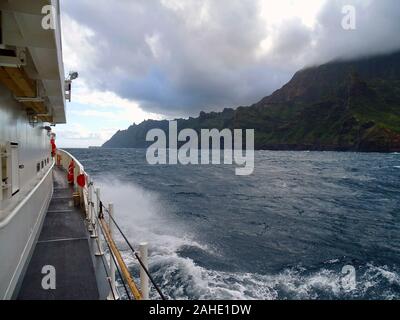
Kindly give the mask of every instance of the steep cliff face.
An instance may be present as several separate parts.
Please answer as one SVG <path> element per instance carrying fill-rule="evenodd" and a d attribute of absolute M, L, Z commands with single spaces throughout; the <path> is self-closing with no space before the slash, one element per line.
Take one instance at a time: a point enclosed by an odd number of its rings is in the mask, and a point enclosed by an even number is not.
<path fill-rule="evenodd" d="M 135 124 L 131 126 L 126 130 L 121 130 L 114 134 L 112 138 L 103 145 L 103 147 L 110 148 L 145 148 L 149 146 L 149 144 L 146 140 L 146 135 L 149 130 L 156 128 L 161 129 L 168 133 L 168 121 L 163 121 L 147 120 L 138 125 Z"/>
<path fill-rule="evenodd" d="M 327 97 L 331 97 L 336 95 L 339 88 L 347 84 L 348 80 L 351 75 L 356 74 L 361 79 L 369 81 L 375 79 L 396 80 L 400 80 L 400 52 L 391 55 L 360 59 L 356 61 L 336 62 L 326 64 L 321 66 L 309 68 L 297 72 L 294 76 L 291 81 L 271 95 L 261 100 L 258 104 L 264 104 L 292 102 L 316 102 Z"/>
<path fill-rule="evenodd" d="M 178 120 L 178 129 L 191 128 L 198 130 L 205 128 L 229 128 L 256 129 L 255 143 L 256 149 L 288 150 L 330 150 L 353 151 L 372 151 L 383 152 L 400 151 L 400 52 L 395 54 L 354 61 L 329 63 L 318 67 L 309 68 L 296 73 L 290 82 L 269 96 L 249 107 L 240 107 L 235 110 L 226 108 L 223 112 L 201 113 L 198 118 L 182 119 Z M 153 128 L 160 128 L 168 132 L 168 121 L 146 121 L 141 124 L 132 126 L 127 131 L 119 131 L 103 147 L 146 147 L 145 136 L 147 131 Z"/>

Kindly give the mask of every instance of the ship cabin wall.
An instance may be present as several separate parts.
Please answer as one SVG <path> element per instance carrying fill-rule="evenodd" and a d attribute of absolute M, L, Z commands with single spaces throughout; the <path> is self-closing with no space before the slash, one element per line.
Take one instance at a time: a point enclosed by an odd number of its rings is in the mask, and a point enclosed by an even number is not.
<path fill-rule="evenodd" d="M 34 125 L 30 125 L 27 113 L 23 105 L 19 103 L 13 98 L 12 93 L 0 84 L 0 148 L 4 151 L 9 143 L 18 144 L 14 147 L 18 149 L 14 152 L 18 155 L 13 161 L 18 161 L 18 163 L 13 163 L 12 168 L 19 171 L 12 173 L 13 177 L 18 177 L 18 181 L 14 183 L 14 189 L 11 194 L 19 190 L 15 195 L 3 193 L 3 197 L 0 196 L 0 212 L 5 210 L 14 206 L 21 198 L 21 194 L 27 193 L 39 181 L 41 176 L 46 172 L 51 165 L 52 161 L 51 157 L 50 138 L 47 131 L 44 126 L 40 121 Z M 0 213 L 0 221 L 3 214 Z"/>
<path fill-rule="evenodd" d="M 43 128 L 44 124 L 40 122 L 33 126 L 29 122 L 25 108 L 15 100 L 11 93 L 0 84 L 0 146 L 3 152 L 8 145 L 7 157 L 1 152 L 0 176 L 11 176 L 14 181 L 12 188 L 4 190 L 7 181 L 1 180 L 0 215 L 0 299 L 10 299 L 16 296 L 28 262 L 33 251 L 35 243 L 39 235 L 43 221 L 53 193 L 53 183 L 52 170 L 53 162 L 51 157 L 50 138 L 47 131 Z M 6 163 L 8 170 L 3 170 Z M 12 155 L 8 153 L 12 147 Z"/>

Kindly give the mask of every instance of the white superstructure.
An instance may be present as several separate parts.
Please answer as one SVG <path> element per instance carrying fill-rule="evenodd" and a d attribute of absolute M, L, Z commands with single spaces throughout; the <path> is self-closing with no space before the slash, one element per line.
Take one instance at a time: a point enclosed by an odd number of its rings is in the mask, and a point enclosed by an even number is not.
<path fill-rule="evenodd" d="M 61 123 L 65 123 L 65 83 L 62 57 L 59 1 L 49 0 L 0 0 L 0 132 L 0 180 L 1 184 L 0 195 L 0 299 L 9 299 L 14 296 L 20 280 L 36 239 L 53 192 L 52 168 L 53 164 L 50 147 L 50 125 Z M 50 28 L 46 27 L 50 22 L 52 23 Z"/>

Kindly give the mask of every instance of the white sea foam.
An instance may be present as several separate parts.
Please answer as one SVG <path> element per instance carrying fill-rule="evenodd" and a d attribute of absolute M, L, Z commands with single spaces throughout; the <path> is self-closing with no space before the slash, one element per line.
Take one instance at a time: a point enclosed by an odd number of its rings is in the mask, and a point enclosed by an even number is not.
<path fill-rule="evenodd" d="M 322 294 L 333 298 L 352 297 L 363 297 L 370 288 L 379 286 L 381 282 L 386 281 L 398 283 L 399 275 L 394 272 L 370 265 L 366 273 L 361 276 L 355 290 L 349 292 L 342 285 L 342 274 L 332 270 L 324 269 L 308 274 L 294 269 L 289 269 L 274 275 L 262 275 L 247 273 L 233 273 L 208 270 L 195 264 L 190 259 L 174 256 L 162 261 L 169 267 L 162 269 L 164 283 L 169 285 L 168 293 L 171 298 L 178 299 L 186 299 L 190 298 L 205 299 L 254 299 L 271 300 L 280 298 L 305 299 L 320 299 Z M 380 298 L 391 299 L 399 296 L 389 291 Z"/>
<path fill-rule="evenodd" d="M 281 298 L 302 299 L 321 299 L 321 294 L 334 298 L 341 298 L 346 297 L 363 298 L 370 288 L 377 288 L 387 281 L 392 284 L 399 284 L 399 275 L 395 272 L 370 265 L 365 273 L 361 275 L 354 290 L 349 292 L 343 285 L 342 274 L 332 270 L 324 269 L 307 274 L 293 269 L 289 269 L 274 275 L 262 275 L 247 273 L 229 273 L 210 270 L 197 266 L 189 259 L 177 259 L 175 261 L 171 260 L 171 264 L 169 268 L 163 270 L 165 281 L 170 283 L 172 287 L 169 292 L 173 298 L 182 299 L 193 297 L 200 299 L 256 299 L 269 300 Z M 388 299 L 399 298 L 397 293 L 386 290 L 379 298 Z"/>
<path fill-rule="evenodd" d="M 160 251 L 169 254 L 175 253 L 178 249 L 184 246 L 194 246 L 204 250 L 210 250 L 207 246 L 199 243 L 190 238 L 188 231 L 177 219 L 172 219 L 166 213 L 169 209 L 167 205 L 160 200 L 159 196 L 155 193 L 150 192 L 132 183 L 127 184 L 116 180 L 106 179 L 97 182 L 101 189 L 102 197 L 105 203 L 114 202 L 115 211 L 115 219 L 120 222 L 119 224 L 128 237 L 133 243 L 137 243 L 147 241 L 156 252 Z"/>
<path fill-rule="evenodd" d="M 300 268 L 286 269 L 279 273 L 270 275 L 262 275 L 250 273 L 239 273 L 211 270 L 198 265 L 191 258 L 179 256 L 179 250 L 186 246 L 195 247 L 212 254 L 217 254 L 207 245 L 197 242 L 190 230 L 176 219 L 167 214 L 168 210 L 174 210 L 164 203 L 156 193 L 149 192 L 132 183 L 128 184 L 108 179 L 96 183 L 101 187 L 103 199 L 107 202 L 111 201 L 115 203 L 115 216 L 131 241 L 135 244 L 147 240 L 150 244 L 150 261 L 157 280 L 163 291 L 171 299 L 275 299 L 284 298 L 307 299 L 316 299 L 321 298 L 321 292 L 329 297 L 338 298 L 348 295 L 361 298 L 372 288 L 376 288 L 383 281 L 387 282 L 392 285 L 400 285 L 400 275 L 384 266 L 367 265 L 362 274 L 358 277 L 357 288 L 354 292 L 348 292 L 342 288 L 342 273 L 330 269 L 330 265 L 337 264 L 339 260 L 333 259 L 328 262 L 325 267 L 319 270 L 309 272 Z M 138 264 L 127 250 L 124 254 L 132 268 Z M 388 290 L 382 298 L 391 299 L 400 298 Z M 153 298 L 157 297 L 156 293 L 152 292 Z"/>

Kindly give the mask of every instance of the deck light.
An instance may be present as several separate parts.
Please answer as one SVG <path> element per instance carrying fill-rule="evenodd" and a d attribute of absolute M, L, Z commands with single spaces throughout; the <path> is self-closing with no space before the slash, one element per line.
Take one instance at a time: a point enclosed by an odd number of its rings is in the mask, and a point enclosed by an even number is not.
<path fill-rule="evenodd" d="M 77 72 L 70 72 L 69 75 L 69 80 L 74 80 L 78 78 L 79 77 L 79 73 Z"/>

